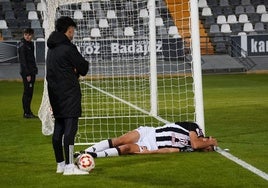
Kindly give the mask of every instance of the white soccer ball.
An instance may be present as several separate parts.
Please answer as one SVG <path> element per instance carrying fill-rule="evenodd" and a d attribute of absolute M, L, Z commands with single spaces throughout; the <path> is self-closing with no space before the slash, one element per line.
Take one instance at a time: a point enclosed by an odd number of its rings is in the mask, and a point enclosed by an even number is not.
<path fill-rule="evenodd" d="M 77 164 L 79 168 L 80 169 L 88 172 L 94 169 L 95 165 L 95 162 L 93 157 L 89 154 L 81 154 L 78 158 Z"/>

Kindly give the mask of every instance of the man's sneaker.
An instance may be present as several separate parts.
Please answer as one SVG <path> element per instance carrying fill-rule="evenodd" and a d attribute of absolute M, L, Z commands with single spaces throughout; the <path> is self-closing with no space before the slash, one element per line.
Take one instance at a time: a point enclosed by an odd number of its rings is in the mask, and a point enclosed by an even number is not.
<path fill-rule="evenodd" d="M 60 163 L 57 163 L 57 168 L 56 173 L 63 173 L 65 168 L 65 161 L 64 161 Z"/>
<path fill-rule="evenodd" d="M 63 173 L 65 168 L 65 161 L 61 161 L 63 162 L 57 163 L 57 169 L 56 173 Z"/>
<path fill-rule="evenodd" d="M 69 164 L 67 165 L 66 165 L 64 170 L 63 175 L 86 175 L 90 173 L 79 169 L 78 168 L 78 167 L 73 164 Z"/>

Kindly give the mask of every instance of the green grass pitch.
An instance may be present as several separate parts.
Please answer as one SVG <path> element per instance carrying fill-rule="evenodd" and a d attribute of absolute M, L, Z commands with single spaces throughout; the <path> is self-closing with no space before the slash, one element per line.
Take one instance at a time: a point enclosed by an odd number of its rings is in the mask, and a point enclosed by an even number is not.
<path fill-rule="evenodd" d="M 211 153 L 187 153 L 133 156 L 123 156 L 111 158 L 103 158 L 95 159 L 96 165 L 95 169 L 87 176 L 65 176 L 55 173 L 56 167 L 51 142 L 51 136 L 43 136 L 41 132 L 41 122 L 36 119 L 23 119 L 21 102 L 22 88 L 22 83 L 15 81 L 0 81 L 0 96 L 1 104 L 0 115 L 1 119 L 0 148 L 0 188 L 21 187 L 33 188 L 40 187 L 103 187 L 108 188 L 112 187 L 145 188 L 194 187 L 268 187 L 267 181 L 227 159 L 215 152 Z M 206 135 L 212 135 L 218 138 L 219 144 L 222 148 L 229 148 L 231 154 L 263 171 L 268 174 L 268 74 L 241 74 L 239 75 L 209 75 L 203 76 L 203 85 L 206 131 Z M 41 101 L 43 86 L 43 82 L 39 80 L 36 84 L 32 107 L 33 111 L 37 113 Z M 76 146 L 78 151 L 84 146 Z"/>

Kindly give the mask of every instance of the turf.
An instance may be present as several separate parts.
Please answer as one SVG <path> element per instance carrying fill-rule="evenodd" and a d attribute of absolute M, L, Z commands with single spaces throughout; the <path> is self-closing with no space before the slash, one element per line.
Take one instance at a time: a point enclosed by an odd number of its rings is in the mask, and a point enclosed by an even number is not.
<path fill-rule="evenodd" d="M 55 173 L 55 165 L 50 136 L 43 136 L 41 132 L 41 124 L 39 120 L 23 119 L 21 103 L 22 83 L 14 81 L 0 81 L 0 98 L 1 104 L 0 115 L 1 121 L 0 152 L 0 163 L 1 167 L 0 174 L 0 187 L 100 187 L 126 187 L 130 188 L 157 187 L 167 188 L 172 187 L 268 187 L 268 182 L 217 153 L 190 153 L 132 156 L 126 156 L 95 159 L 96 165 L 95 169 L 88 176 L 70 176 L 66 177 Z M 218 138 L 221 148 L 229 148 L 232 154 L 263 171 L 268 173 L 268 119 L 267 115 L 268 109 L 268 75 L 257 74 L 243 75 L 208 75 L 203 77 L 206 130 L 207 135 L 212 135 Z M 33 111 L 37 113 L 41 101 L 43 84 L 40 80 L 36 85 L 32 107 Z M 78 151 L 83 146 L 76 146 Z"/>

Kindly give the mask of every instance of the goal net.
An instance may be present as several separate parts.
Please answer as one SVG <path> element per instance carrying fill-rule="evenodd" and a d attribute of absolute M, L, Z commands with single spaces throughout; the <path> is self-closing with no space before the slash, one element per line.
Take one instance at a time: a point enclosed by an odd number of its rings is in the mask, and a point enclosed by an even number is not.
<path fill-rule="evenodd" d="M 200 58 L 197 0 L 190 1 L 186 0 L 110 0 L 101 1 L 69 0 L 46 0 L 45 2 L 47 9 L 43 12 L 46 38 L 54 29 L 55 20 L 61 16 L 68 16 L 74 19 L 77 24 L 77 29 L 73 42 L 78 48 L 82 54 L 90 63 L 88 74 L 80 80 L 82 95 L 82 116 L 79 121 L 79 128 L 76 139 L 76 144 L 93 143 L 104 139 L 118 136 L 142 125 L 155 126 L 170 122 L 183 121 L 195 121 L 204 129 L 202 93 L 202 84 Z"/>

